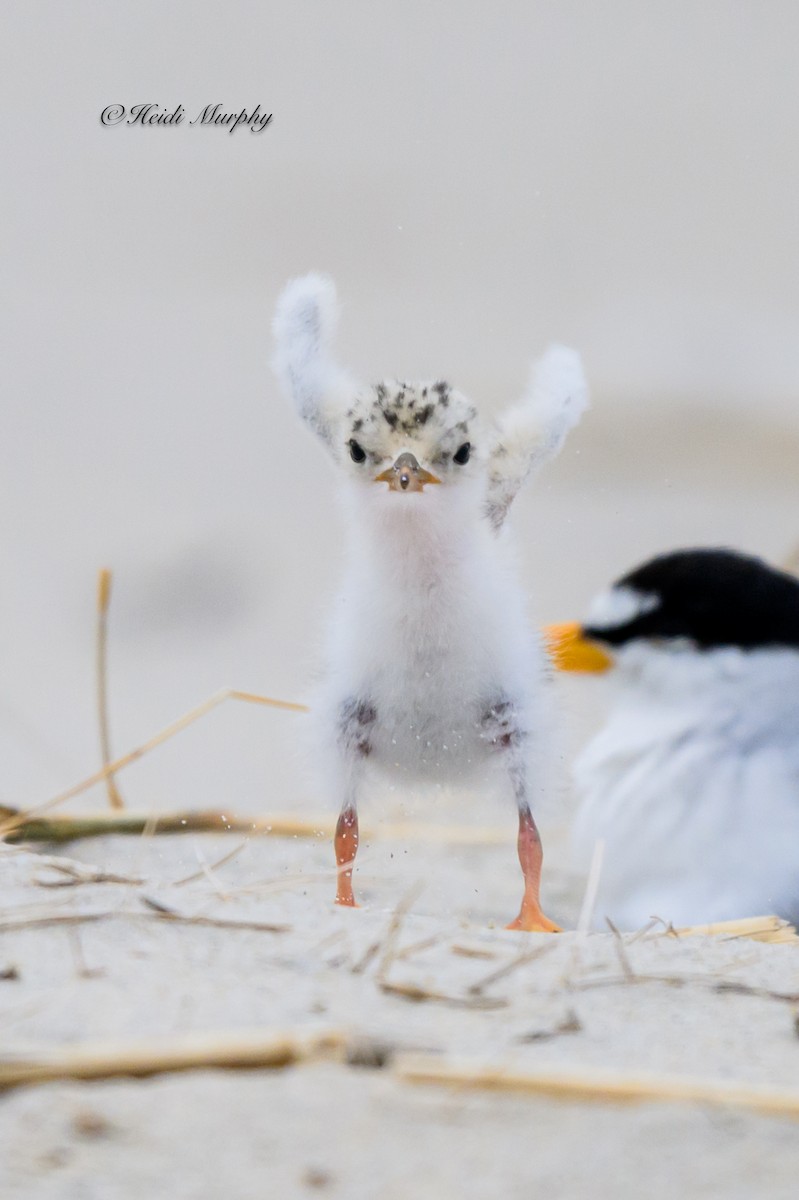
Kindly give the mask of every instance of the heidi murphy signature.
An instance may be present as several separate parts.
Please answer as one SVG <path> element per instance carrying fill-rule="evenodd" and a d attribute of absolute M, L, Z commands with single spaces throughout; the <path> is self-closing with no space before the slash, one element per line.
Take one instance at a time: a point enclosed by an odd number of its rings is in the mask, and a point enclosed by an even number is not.
<path fill-rule="evenodd" d="M 179 105 L 172 111 L 157 104 L 137 104 L 129 109 L 120 104 L 109 105 L 99 114 L 102 125 L 180 125 L 186 116 L 183 106 Z M 224 111 L 221 103 L 207 105 L 189 124 L 214 125 L 227 128 L 231 135 L 238 126 L 247 126 L 252 133 L 261 133 L 272 120 L 272 113 L 262 113 L 259 104 L 250 113 L 246 108 L 237 113 Z"/>

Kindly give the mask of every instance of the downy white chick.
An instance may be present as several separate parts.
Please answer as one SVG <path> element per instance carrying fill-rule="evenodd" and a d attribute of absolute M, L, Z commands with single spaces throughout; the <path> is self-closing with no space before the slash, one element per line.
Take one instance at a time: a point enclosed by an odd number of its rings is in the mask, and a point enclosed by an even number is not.
<path fill-rule="evenodd" d="M 580 801 L 574 843 L 584 864 L 598 838 L 606 843 L 596 911 L 625 929 L 640 928 L 653 914 L 682 926 L 773 913 L 795 920 L 799 917 L 799 581 L 757 559 L 727 550 L 701 549 L 664 554 L 637 568 L 595 599 L 583 625 L 552 627 L 556 663 L 569 670 L 610 670 L 614 695 L 607 722 L 578 758 L 574 775 Z"/>
<path fill-rule="evenodd" d="M 490 766 L 503 772 L 520 812 L 518 850 L 524 878 L 524 899 L 512 929 L 557 930 L 539 908 L 539 887 L 542 853 L 530 801 L 545 783 L 549 706 L 545 691 L 546 659 L 526 616 L 524 598 L 509 557 L 503 525 L 514 496 L 533 471 L 556 453 L 588 402 L 579 356 L 564 347 L 552 347 L 537 367 L 524 400 L 493 428 L 484 426 L 471 402 L 444 382 L 412 383 L 387 380 L 370 387 L 353 384 L 333 363 L 328 349 L 337 314 L 335 288 L 328 278 L 312 275 L 291 282 L 282 294 L 275 319 L 276 371 L 303 419 L 320 438 L 337 467 L 345 508 L 348 548 L 344 587 L 333 615 L 328 645 L 327 675 L 313 705 L 318 745 L 330 788 L 341 807 L 334 843 L 338 869 L 337 904 L 353 906 L 352 873 L 358 845 L 358 801 L 372 768 L 411 786 L 416 781 L 471 782 Z"/>

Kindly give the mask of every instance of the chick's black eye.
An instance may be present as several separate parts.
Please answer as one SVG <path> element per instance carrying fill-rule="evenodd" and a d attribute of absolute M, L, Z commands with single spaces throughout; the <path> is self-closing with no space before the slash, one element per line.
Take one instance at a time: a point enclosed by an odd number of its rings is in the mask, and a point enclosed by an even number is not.
<path fill-rule="evenodd" d="M 354 462 L 361 463 L 365 461 L 366 457 L 365 451 L 355 439 L 350 439 L 349 444 L 348 442 L 351 457 Z"/>
<path fill-rule="evenodd" d="M 460 465 L 464 465 L 469 461 L 471 449 L 470 442 L 466 442 L 460 446 L 453 456 L 453 461 Z"/>

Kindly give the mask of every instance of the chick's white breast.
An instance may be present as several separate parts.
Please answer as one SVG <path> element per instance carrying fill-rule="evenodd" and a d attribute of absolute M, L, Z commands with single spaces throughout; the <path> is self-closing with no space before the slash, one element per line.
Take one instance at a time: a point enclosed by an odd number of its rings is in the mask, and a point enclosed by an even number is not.
<path fill-rule="evenodd" d="M 524 614 L 523 600 L 511 577 L 495 563 L 472 559 L 439 576 L 418 571 L 401 588 L 381 586 L 380 576 L 370 573 L 351 580 L 339 605 L 330 646 L 329 710 L 332 718 L 336 705 L 355 697 L 372 705 L 377 716 L 370 732 L 370 759 L 387 770 L 443 778 L 464 776 L 492 753 L 491 730 L 483 718 L 494 704 L 507 703 L 520 727 L 530 731 L 532 706 L 541 667 L 534 633 Z"/>

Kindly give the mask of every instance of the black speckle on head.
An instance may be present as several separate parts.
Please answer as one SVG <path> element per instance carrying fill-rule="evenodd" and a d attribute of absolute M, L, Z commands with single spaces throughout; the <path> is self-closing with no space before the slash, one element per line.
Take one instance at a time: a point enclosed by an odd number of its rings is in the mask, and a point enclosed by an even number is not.
<path fill-rule="evenodd" d="M 438 394 L 440 403 L 445 407 L 449 404 L 449 393 L 451 389 L 447 383 L 443 381 L 437 381 L 433 386 L 433 390 Z"/>
<path fill-rule="evenodd" d="M 414 420 L 417 426 L 424 426 L 429 419 L 433 411 L 433 406 L 431 403 L 416 411 Z"/>
<path fill-rule="evenodd" d="M 393 429 L 397 427 L 399 419 L 397 412 L 393 410 L 389 410 L 383 409 L 382 414 L 389 427 Z"/>
<path fill-rule="evenodd" d="M 375 390 L 378 401 L 382 404 L 387 399 L 388 393 L 387 389 L 384 384 L 380 383 L 380 384 L 375 385 Z"/>
<path fill-rule="evenodd" d="M 363 426 L 363 418 L 359 418 L 354 421 L 352 426 L 353 432 L 357 432 L 361 430 Z"/>
<path fill-rule="evenodd" d="M 616 646 L 642 639 L 662 640 L 689 639 L 701 650 L 730 646 L 748 650 L 780 646 L 799 649 L 799 580 L 755 558 L 724 549 L 701 549 L 676 552 L 656 557 L 617 581 L 616 585 L 657 599 L 657 605 L 614 627 L 585 625 L 586 636 Z"/>

